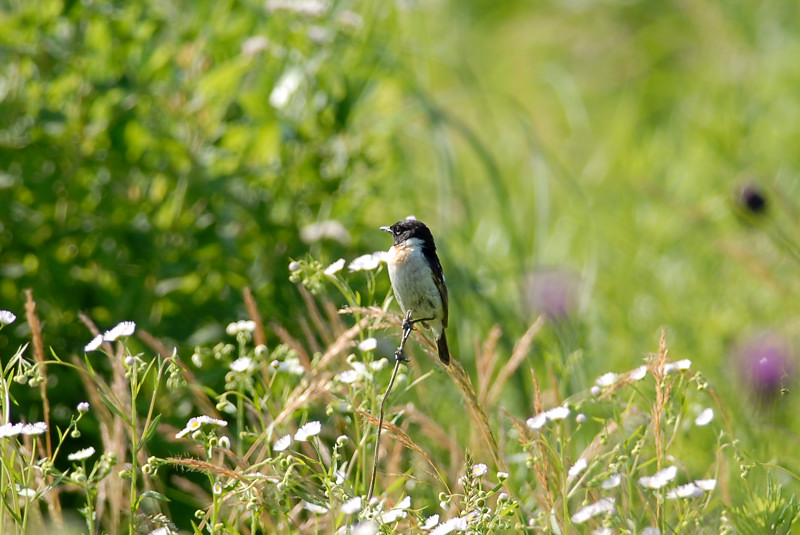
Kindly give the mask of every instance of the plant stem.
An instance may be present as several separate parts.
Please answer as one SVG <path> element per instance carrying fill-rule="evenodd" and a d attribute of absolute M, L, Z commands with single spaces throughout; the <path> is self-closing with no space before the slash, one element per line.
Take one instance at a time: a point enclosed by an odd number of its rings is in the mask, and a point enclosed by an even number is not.
<path fill-rule="evenodd" d="M 383 424 L 385 404 L 392 389 L 401 363 L 405 361 L 404 354 L 404 347 L 409 336 L 413 329 L 413 324 L 418 321 L 425 321 L 423 320 L 411 321 L 412 309 L 407 312 L 403 324 L 403 334 L 401 343 L 395 353 L 396 360 L 393 372 L 386 390 L 384 394 L 380 405 L 378 425 L 376 436 L 376 441 L 372 472 L 367 498 L 367 505 L 371 501 L 377 476 L 377 470 L 381 433 Z"/>

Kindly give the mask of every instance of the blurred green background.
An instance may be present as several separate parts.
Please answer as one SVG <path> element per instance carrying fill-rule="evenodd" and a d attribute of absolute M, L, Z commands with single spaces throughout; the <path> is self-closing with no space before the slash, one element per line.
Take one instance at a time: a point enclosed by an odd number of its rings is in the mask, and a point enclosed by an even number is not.
<path fill-rule="evenodd" d="M 789 439 L 800 430 L 798 416 L 790 411 L 794 344 L 798 331 L 798 182 L 800 129 L 800 4 L 791 0 L 762 3 L 709 1 L 372 2 L 266 1 L 25 1 L 4 1 L 0 8 L 0 306 L 23 317 L 23 288 L 33 288 L 47 343 L 60 355 L 79 353 L 91 337 L 75 315 L 83 310 L 104 330 L 125 319 L 184 349 L 218 340 L 228 322 L 246 316 L 240 290 L 250 285 L 264 317 L 301 334 L 297 321 L 306 311 L 288 276 L 288 263 L 309 253 L 325 262 L 388 248 L 388 237 L 376 228 L 413 214 L 433 228 L 451 291 L 451 347 L 470 370 L 475 346 L 499 323 L 507 350 L 541 311 L 554 317 L 529 358 L 536 367 L 548 362 L 576 379 L 564 393 L 589 385 L 602 373 L 632 369 L 657 348 L 659 328 L 665 328 L 672 358 L 687 358 L 720 390 L 731 412 L 759 437 L 765 426 Z M 742 395 L 737 359 L 762 358 L 759 335 L 777 340 L 780 379 L 759 401 Z M 7 359 L 29 334 L 23 320 L 0 333 L 0 356 Z M 758 456 L 786 463 L 784 441 L 752 441 Z M 530 386 L 521 379 L 512 400 L 526 400 Z M 521 416 L 532 411 L 529 404 L 513 410 Z"/>

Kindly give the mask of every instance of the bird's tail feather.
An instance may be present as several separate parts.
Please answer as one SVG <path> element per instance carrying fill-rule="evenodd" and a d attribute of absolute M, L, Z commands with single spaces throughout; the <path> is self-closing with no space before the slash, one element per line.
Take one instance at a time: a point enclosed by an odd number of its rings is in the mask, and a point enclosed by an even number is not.
<path fill-rule="evenodd" d="M 437 345 L 438 353 L 439 357 L 443 364 L 448 365 L 450 364 L 450 354 L 446 337 L 446 333 L 442 329 L 442 334 L 437 340 Z"/>

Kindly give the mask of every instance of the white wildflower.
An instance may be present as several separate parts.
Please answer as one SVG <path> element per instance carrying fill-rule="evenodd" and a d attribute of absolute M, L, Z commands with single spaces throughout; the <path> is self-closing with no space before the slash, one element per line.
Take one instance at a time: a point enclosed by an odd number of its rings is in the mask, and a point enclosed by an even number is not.
<path fill-rule="evenodd" d="M 185 427 L 185 428 L 176 434 L 176 438 L 181 438 L 200 429 L 202 425 L 207 424 L 219 427 L 224 427 L 228 425 L 226 421 L 209 417 L 205 415 L 190 418 Z"/>
<path fill-rule="evenodd" d="M 660 535 L 660 531 L 658 528 L 652 527 L 647 527 L 642 530 L 641 535 Z"/>
<path fill-rule="evenodd" d="M 114 327 L 103 334 L 103 341 L 114 341 L 121 337 L 132 335 L 134 333 L 136 326 L 134 322 L 130 321 L 124 321 L 119 323 Z"/>
<path fill-rule="evenodd" d="M 643 379 L 647 373 L 647 366 L 643 365 L 633 370 L 630 374 L 630 378 L 636 381 Z"/>
<path fill-rule="evenodd" d="M 292 438 L 290 434 L 286 434 L 275 442 L 273 446 L 273 451 L 280 452 L 286 450 L 290 446 L 292 442 Z"/>
<path fill-rule="evenodd" d="M 256 327 L 255 321 L 251 320 L 241 320 L 229 323 L 226 327 L 226 333 L 231 336 L 234 336 L 240 333 L 251 333 L 255 331 Z"/>
<path fill-rule="evenodd" d="M 285 108 L 301 84 L 303 79 L 303 73 L 301 69 L 297 67 L 292 67 L 287 70 L 279 79 L 269 96 L 269 101 L 272 106 L 277 109 L 281 109 Z M 303 236 L 301 231 L 301 237 Z"/>
<path fill-rule="evenodd" d="M 348 268 L 350 272 L 363 271 L 369 271 L 377 269 L 384 260 L 385 262 L 385 257 L 386 253 L 383 251 L 378 251 L 373 253 L 360 256 L 355 259 L 349 264 Z"/>
<path fill-rule="evenodd" d="M 440 518 L 438 514 L 433 514 L 425 519 L 424 523 L 419 527 L 423 530 L 430 530 L 437 526 Z"/>
<path fill-rule="evenodd" d="M 20 434 L 27 435 L 38 435 L 42 434 L 47 431 L 47 424 L 44 422 L 37 422 L 30 424 L 23 424 L 19 432 Z"/>
<path fill-rule="evenodd" d="M 585 470 L 588 464 L 586 460 L 581 457 L 568 471 L 568 477 L 571 479 L 575 477 L 579 474 L 584 470 Z"/>
<path fill-rule="evenodd" d="M 341 512 L 348 515 L 357 513 L 361 511 L 362 507 L 362 501 L 363 501 L 361 496 L 356 496 L 344 502 L 341 506 Z"/>
<path fill-rule="evenodd" d="M 269 46 L 269 42 L 267 38 L 263 36 L 253 36 L 243 41 L 241 52 L 243 56 L 250 58 L 254 56 L 259 52 L 265 50 Z"/>
<path fill-rule="evenodd" d="M 548 421 L 558 420 L 566 418 L 570 413 L 570 409 L 565 406 L 559 406 L 545 411 L 534 417 L 530 418 L 526 421 L 526 425 L 530 428 L 535 430 L 540 428 Z"/>
<path fill-rule="evenodd" d="M 571 517 L 572 522 L 576 524 L 582 523 L 597 515 L 608 513 L 615 514 L 616 510 L 615 505 L 615 499 L 612 497 L 605 497 L 596 502 L 583 507 Z"/>
<path fill-rule="evenodd" d="M 534 417 L 530 418 L 526 421 L 526 425 L 530 428 L 534 430 L 541 429 L 539 428 L 543 427 L 547 420 L 546 413 L 541 413 Z"/>
<path fill-rule="evenodd" d="M 17 495 L 22 498 L 34 498 L 38 492 L 35 490 L 30 488 L 19 486 L 21 485 L 16 484 Z"/>
<path fill-rule="evenodd" d="M 317 242 L 323 239 L 328 239 L 336 241 L 343 245 L 348 245 L 351 241 L 351 236 L 345 227 L 341 222 L 334 220 L 325 220 L 307 225 L 300 229 L 300 239 L 306 243 L 312 243 Z M 341 259 L 341 266 L 339 269 L 344 266 L 344 259 Z"/>
<path fill-rule="evenodd" d="M 441 524 L 430 532 L 433 535 L 445 535 L 455 531 L 465 531 L 468 527 L 468 523 L 466 519 L 460 517 L 456 517 L 448 520 Z"/>
<path fill-rule="evenodd" d="M 324 506 L 303 501 L 303 505 L 304 509 L 314 514 L 323 514 L 327 513 L 328 509 Z"/>
<path fill-rule="evenodd" d="M 10 311 L 6 310 L 0 310 L 0 324 L 7 325 L 13 323 L 16 319 L 16 315 Z"/>
<path fill-rule="evenodd" d="M 79 461 L 84 460 L 92 456 L 95 452 L 95 447 L 88 447 L 83 449 L 82 449 L 68 455 L 68 461 Z"/>
<path fill-rule="evenodd" d="M 587 418 L 585 414 L 583 413 L 578 413 L 575 418 L 576 422 L 580 424 L 585 423 L 587 420 Z"/>
<path fill-rule="evenodd" d="M 703 490 L 701 489 L 693 483 L 689 483 L 684 485 L 681 485 L 669 491 L 666 496 L 667 499 L 687 498 L 694 497 L 699 497 L 703 495 Z"/>
<path fill-rule="evenodd" d="M 674 371 L 690 369 L 691 365 L 691 361 L 688 359 L 683 359 L 675 362 L 666 363 L 663 367 L 663 373 L 667 374 Z"/>
<path fill-rule="evenodd" d="M 0 438 L 7 438 L 5 437 L 15 436 L 19 434 L 23 424 L 19 423 L 15 424 L 6 423 L 8 424 L 0 425 Z"/>
<path fill-rule="evenodd" d="M 346 384 L 351 384 L 355 382 L 359 379 L 360 375 L 356 370 L 347 370 L 340 373 L 335 376 L 333 380 Z"/>
<path fill-rule="evenodd" d="M 709 424 L 713 420 L 714 416 L 714 412 L 712 408 L 706 408 L 696 417 L 695 421 L 695 425 L 700 426 L 705 426 Z"/>
<path fill-rule="evenodd" d="M 596 379 L 595 384 L 600 387 L 607 387 L 613 385 L 617 381 L 618 375 L 612 372 L 609 372 L 602 375 Z"/>
<path fill-rule="evenodd" d="M 369 369 L 373 371 L 379 371 L 387 366 L 388 362 L 387 358 L 382 358 L 375 361 L 374 361 L 369 364 Z"/>
<path fill-rule="evenodd" d="M 471 472 L 473 477 L 480 477 L 484 475 L 488 472 L 488 468 L 486 464 L 480 463 L 472 466 Z"/>
<path fill-rule="evenodd" d="M 379 527 L 374 521 L 368 520 L 360 522 L 354 526 L 352 528 L 350 535 L 377 535 L 379 532 Z"/>
<path fill-rule="evenodd" d="M 102 334 L 101 334 L 94 337 L 85 347 L 85 352 L 93 351 L 99 348 L 102 343 L 104 338 Z"/>
<path fill-rule="evenodd" d="M 600 395 L 601 391 L 600 387 L 596 385 L 593 385 L 590 389 L 590 394 L 595 397 L 599 395 Z"/>
<path fill-rule="evenodd" d="M 251 358 L 247 357 L 241 357 L 231 363 L 230 367 L 231 371 L 243 373 L 252 370 L 254 366 Z"/>
<path fill-rule="evenodd" d="M 509 474 L 507 472 L 499 471 L 497 473 L 497 479 L 502 482 L 503 481 L 507 480 L 509 478 Z"/>
<path fill-rule="evenodd" d="M 287 357 L 284 361 L 277 363 L 277 371 L 287 373 L 291 375 L 303 375 L 306 371 L 304 367 L 301 365 L 298 357 Z"/>
<path fill-rule="evenodd" d="M 655 489 L 661 488 L 674 479 L 677 475 L 677 467 L 673 466 L 670 466 L 659 471 L 652 476 L 644 476 L 639 479 L 639 484 L 646 488 Z"/>
<path fill-rule="evenodd" d="M 80 402 L 77 406 L 77 408 L 78 412 L 83 413 L 87 413 L 90 409 L 90 405 L 89 403 L 84 401 L 85 402 Z"/>
<path fill-rule="evenodd" d="M 285 11 L 294 13 L 300 15 L 312 17 L 321 17 L 328 13 L 331 8 L 331 2 L 323 0 L 267 0 L 265 3 L 265 8 L 268 12 Z"/>
<path fill-rule="evenodd" d="M 294 436 L 295 440 L 300 441 L 305 441 L 314 436 L 318 435 L 321 431 L 321 425 L 319 421 L 311 421 L 300 427 L 300 429 L 296 432 Z"/>
<path fill-rule="evenodd" d="M 380 521 L 384 524 L 392 523 L 407 517 L 406 509 L 411 509 L 411 499 L 409 496 L 405 496 L 401 501 L 397 503 L 393 509 L 380 515 Z"/>
<path fill-rule="evenodd" d="M 716 485 L 716 479 L 704 479 L 702 480 L 697 480 L 694 482 L 698 487 L 704 491 L 711 491 L 715 489 Z"/>
<path fill-rule="evenodd" d="M 560 406 L 551 409 L 545 412 L 546 415 L 549 420 L 557 420 L 564 419 L 568 417 L 570 413 L 570 409 L 565 406 Z"/>
<path fill-rule="evenodd" d="M 339 15 L 339 22 L 346 27 L 354 31 L 360 30 L 363 26 L 364 22 L 362 17 L 357 13 L 349 10 L 344 10 Z"/>
<path fill-rule="evenodd" d="M 393 509 L 380 515 L 380 520 L 382 524 L 389 524 L 407 518 L 407 512 L 401 509 Z"/>
<path fill-rule="evenodd" d="M 621 481 L 621 475 L 617 473 L 612 475 L 605 480 L 601 484 L 601 488 L 607 490 L 614 488 L 620 485 Z"/>
<path fill-rule="evenodd" d="M 342 257 L 340 259 L 334 262 L 325 269 L 324 272 L 325 275 L 332 276 L 339 272 L 344 267 L 345 261 Z"/>
<path fill-rule="evenodd" d="M 358 349 L 365 352 L 374 350 L 377 346 L 377 340 L 373 337 L 369 337 L 362 341 L 358 345 Z"/>

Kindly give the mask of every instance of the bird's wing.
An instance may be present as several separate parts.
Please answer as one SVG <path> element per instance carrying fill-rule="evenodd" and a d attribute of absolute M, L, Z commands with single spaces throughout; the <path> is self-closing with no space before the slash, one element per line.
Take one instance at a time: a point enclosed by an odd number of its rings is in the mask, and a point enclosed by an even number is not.
<path fill-rule="evenodd" d="M 434 251 L 428 258 L 432 269 L 434 281 L 441 297 L 443 309 L 443 314 L 442 323 L 443 327 L 447 327 L 448 323 L 449 309 L 449 301 L 447 287 L 445 282 L 442 268 L 437 255 Z"/>

